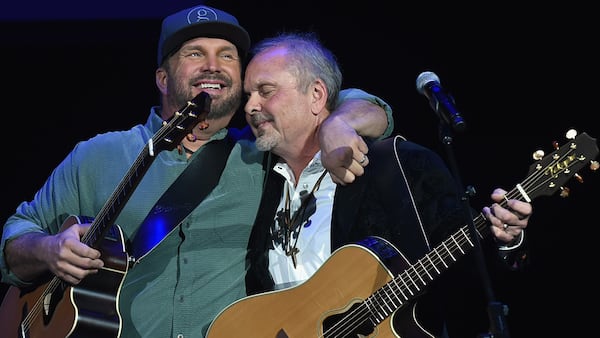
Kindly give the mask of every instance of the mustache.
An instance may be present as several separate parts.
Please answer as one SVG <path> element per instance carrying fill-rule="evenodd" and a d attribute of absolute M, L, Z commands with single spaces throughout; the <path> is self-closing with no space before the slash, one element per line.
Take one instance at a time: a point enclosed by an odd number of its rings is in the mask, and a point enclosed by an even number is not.
<path fill-rule="evenodd" d="M 199 82 L 206 81 L 219 81 L 230 87 L 232 86 L 232 80 L 228 77 L 222 74 L 202 74 L 192 79 L 191 82 L 192 85 Z"/>
<path fill-rule="evenodd" d="M 251 115 L 250 119 L 250 123 L 253 127 L 257 127 L 260 124 L 264 122 L 268 122 L 273 121 L 273 120 L 272 116 L 262 113 L 257 113 L 253 115 Z"/>

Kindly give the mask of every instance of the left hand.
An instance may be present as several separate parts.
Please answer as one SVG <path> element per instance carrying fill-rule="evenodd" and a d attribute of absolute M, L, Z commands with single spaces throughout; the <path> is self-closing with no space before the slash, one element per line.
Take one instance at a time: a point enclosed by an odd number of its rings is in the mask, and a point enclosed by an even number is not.
<path fill-rule="evenodd" d="M 323 165 L 329 172 L 334 182 L 343 185 L 354 182 L 355 178 L 364 174 L 364 168 L 369 162 L 367 155 L 368 151 L 368 146 L 360 135 L 350 126 L 341 119 L 331 116 L 323 122 L 319 132 L 319 136 L 321 151 L 321 158 Z"/>
<path fill-rule="evenodd" d="M 505 200 L 506 191 L 500 188 L 496 188 L 491 195 L 492 200 L 495 202 L 492 206 L 483 208 L 483 212 L 485 216 L 491 223 L 491 231 L 498 240 L 507 244 L 519 238 L 522 231 L 526 228 L 533 209 L 531 203 L 524 202 L 514 199 Z M 499 203 L 506 202 L 506 208 L 502 207 Z"/>

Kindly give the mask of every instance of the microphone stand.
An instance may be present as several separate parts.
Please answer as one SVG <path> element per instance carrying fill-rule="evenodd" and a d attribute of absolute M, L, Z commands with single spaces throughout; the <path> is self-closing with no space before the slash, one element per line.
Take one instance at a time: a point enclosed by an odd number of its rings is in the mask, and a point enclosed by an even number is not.
<path fill-rule="evenodd" d="M 464 208 L 468 221 L 471 238 L 473 240 L 477 266 L 481 279 L 488 304 L 487 310 L 491 328 L 489 333 L 480 335 L 481 338 L 510 338 L 505 319 L 505 316 L 508 312 L 508 307 L 496 301 L 491 285 L 490 278 L 484 260 L 484 255 L 482 250 L 479 236 L 475 227 L 469 199 L 475 192 L 473 188 L 465 189 L 461 181 L 457 164 L 452 147 L 453 137 L 450 125 L 440 118 L 439 131 L 439 137 L 445 149 L 449 163 L 449 167 L 456 181 L 459 191 L 465 191 L 461 199 L 464 204 Z"/>

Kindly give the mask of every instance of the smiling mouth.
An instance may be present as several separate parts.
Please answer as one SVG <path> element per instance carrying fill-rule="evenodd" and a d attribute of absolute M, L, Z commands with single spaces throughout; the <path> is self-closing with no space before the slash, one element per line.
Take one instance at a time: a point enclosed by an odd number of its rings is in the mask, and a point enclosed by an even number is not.
<path fill-rule="evenodd" d="M 200 86 L 201 89 L 215 89 L 219 90 L 221 89 L 221 85 L 216 83 L 201 83 Z"/>

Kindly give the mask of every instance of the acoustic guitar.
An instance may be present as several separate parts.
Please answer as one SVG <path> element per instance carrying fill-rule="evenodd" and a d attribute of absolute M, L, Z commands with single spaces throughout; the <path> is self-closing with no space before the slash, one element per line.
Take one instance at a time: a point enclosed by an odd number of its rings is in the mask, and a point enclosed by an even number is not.
<path fill-rule="evenodd" d="M 416 320 L 415 309 L 417 297 L 424 293 L 428 285 L 475 246 L 469 225 L 464 225 L 423 257 L 411 264 L 399 250 L 383 238 L 369 237 L 360 242 L 343 246 L 335 251 L 313 276 L 301 284 L 290 288 L 249 296 L 236 301 L 220 312 L 208 329 L 207 338 L 234 337 L 275 337 L 279 338 L 334 337 L 400 337 L 407 338 L 434 337 Z M 590 169 L 597 171 L 599 164 L 594 158 L 599 154 L 596 140 L 583 133 L 575 137 L 572 132 L 566 134 L 573 139 L 547 156 L 536 152 L 536 163 L 531 165 L 528 176 L 507 193 L 506 198 L 531 202 L 535 197 L 554 194 L 569 179 L 586 164 L 590 164 Z M 484 214 L 480 214 L 473 219 L 478 237 L 483 238 L 491 233 Z M 560 194 L 565 198 L 568 191 L 563 189 Z"/>
<path fill-rule="evenodd" d="M 132 260 L 126 251 L 122 229 L 114 223 L 128 200 L 159 152 L 174 149 L 196 124 L 204 120 L 209 111 L 211 100 L 208 94 L 201 92 L 170 119 L 164 122 L 162 126 L 145 146 L 96 217 L 70 216 L 62 225 L 62 230 L 76 223 L 91 223 L 89 230 L 82 238 L 82 242 L 101 251 L 101 258 L 105 264 L 99 272 L 85 278 L 77 285 L 69 285 L 51 274 L 37 286 L 30 289 L 9 287 L 0 307 L 0 333 L 1 337 L 40 338 L 59 338 L 72 337 L 91 338 L 96 337 L 101 338 L 119 337 L 121 332 L 121 318 L 118 307 L 118 297 L 124 279 Z"/>

